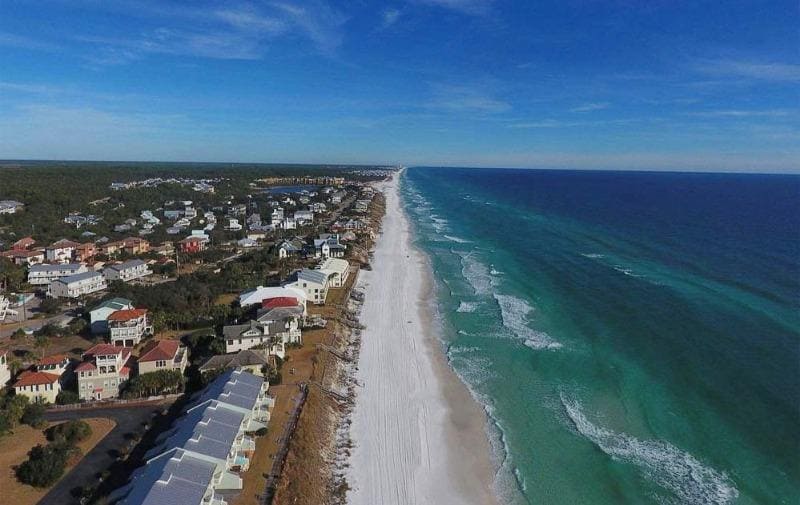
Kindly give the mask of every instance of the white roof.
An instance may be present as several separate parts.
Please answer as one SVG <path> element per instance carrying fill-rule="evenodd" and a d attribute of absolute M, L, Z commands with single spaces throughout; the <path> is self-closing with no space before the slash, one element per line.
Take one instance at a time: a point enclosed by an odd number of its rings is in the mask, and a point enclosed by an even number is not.
<path fill-rule="evenodd" d="M 303 290 L 289 286 L 283 287 L 264 287 L 260 286 L 255 289 L 241 294 L 239 300 L 242 307 L 255 304 L 260 304 L 264 299 L 280 297 L 287 297 L 296 298 L 305 303 L 307 299 L 307 295 Z"/>
<path fill-rule="evenodd" d="M 320 270 L 327 272 L 331 274 L 335 273 L 341 276 L 349 269 L 349 262 L 345 260 L 336 258 L 328 258 L 319 266 Z"/>

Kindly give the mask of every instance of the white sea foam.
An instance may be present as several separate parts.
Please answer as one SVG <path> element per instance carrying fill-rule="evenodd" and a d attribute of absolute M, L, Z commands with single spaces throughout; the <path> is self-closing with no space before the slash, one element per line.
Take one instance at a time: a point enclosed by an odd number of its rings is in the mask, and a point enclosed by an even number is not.
<path fill-rule="evenodd" d="M 459 243 L 470 243 L 470 241 L 459 237 L 448 235 L 444 235 L 444 237 L 454 242 Z"/>
<path fill-rule="evenodd" d="M 546 333 L 534 330 L 529 327 L 528 316 L 534 309 L 523 299 L 510 295 L 499 294 L 495 293 L 494 296 L 500 308 L 504 326 L 514 333 L 517 337 L 523 340 L 525 345 L 534 349 L 557 349 L 563 346 L 554 340 Z"/>
<path fill-rule="evenodd" d="M 471 302 L 461 301 L 458 308 L 457 308 L 456 312 L 463 313 L 471 313 L 476 310 L 478 306 L 478 302 Z"/>
<path fill-rule="evenodd" d="M 495 268 L 491 268 L 490 273 L 490 274 L 495 276 L 499 275 L 503 275 L 503 272 L 501 271 L 496 270 Z"/>
<path fill-rule="evenodd" d="M 474 289 L 476 295 L 487 295 L 491 293 L 492 283 L 488 268 L 471 253 L 464 253 L 456 252 L 461 256 L 462 270 L 462 274 Z"/>
<path fill-rule="evenodd" d="M 734 484 L 726 474 L 704 465 L 690 454 L 666 442 L 655 440 L 641 440 L 627 434 L 615 432 L 597 425 L 588 420 L 577 400 L 568 398 L 561 392 L 561 401 L 576 430 L 612 458 L 632 464 L 640 468 L 645 477 L 674 494 L 680 504 L 723 505 L 734 502 L 739 494 Z"/>
<path fill-rule="evenodd" d="M 579 253 L 583 256 L 587 258 L 594 259 L 598 259 L 603 258 L 606 256 L 605 255 L 597 253 Z"/>

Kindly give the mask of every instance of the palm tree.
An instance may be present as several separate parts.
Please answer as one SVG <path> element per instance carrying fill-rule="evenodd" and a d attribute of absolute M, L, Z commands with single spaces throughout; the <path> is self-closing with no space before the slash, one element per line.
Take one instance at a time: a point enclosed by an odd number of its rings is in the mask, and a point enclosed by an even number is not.
<path fill-rule="evenodd" d="M 49 345 L 49 339 L 46 335 L 40 334 L 35 337 L 34 347 L 41 350 L 41 358 L 45 357 L 44 356 L 46 347 Z"/>

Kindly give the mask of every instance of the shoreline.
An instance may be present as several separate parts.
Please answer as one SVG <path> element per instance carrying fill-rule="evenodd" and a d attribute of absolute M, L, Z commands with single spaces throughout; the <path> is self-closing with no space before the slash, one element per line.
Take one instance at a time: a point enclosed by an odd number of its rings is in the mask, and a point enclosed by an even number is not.
<path fill-rule="evenodd" d="M 348 502 L 354 505 L 423 503 L 496 504 L 490 446 L 486 429 L 487 418 L 485 412 L 447 362 L 431 303 L 434 287 L 429 263 L 423 252 L 414 247 L 410 223 L 400 201 L 399 174 L 384 184 L 386 213 L 371 272 L 363 272 L 366 295 L 360 319 L 367 328 L 362 332 L 359 366 L 355 376 L 360 386 L 353 411 L 350 432 L 354 445 L 346 478 L 352 489 L 348 494 Z"/>

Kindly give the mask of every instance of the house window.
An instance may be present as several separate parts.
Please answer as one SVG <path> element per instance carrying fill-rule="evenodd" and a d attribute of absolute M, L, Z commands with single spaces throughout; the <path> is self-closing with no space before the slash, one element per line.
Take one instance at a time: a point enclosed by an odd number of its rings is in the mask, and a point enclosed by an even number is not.
<path fill-rule="evenodd" d="M 234 344 L 234 340 L 233 339 L 229 339 L 228 341 L 228 345 L 232 345 Z"/>

